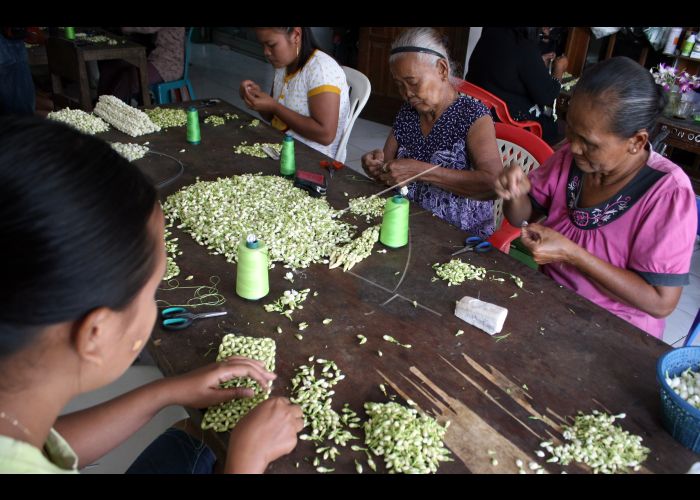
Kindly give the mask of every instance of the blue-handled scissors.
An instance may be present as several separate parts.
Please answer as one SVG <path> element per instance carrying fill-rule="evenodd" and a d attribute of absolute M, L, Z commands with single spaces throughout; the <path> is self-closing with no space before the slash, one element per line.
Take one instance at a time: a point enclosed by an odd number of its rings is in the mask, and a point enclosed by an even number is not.
<path fill-rule="evenodd" d="M 212 317 L 226 315 L 228 311 L 221 311 L 196 314 L 189 312 L 186 308 L 180 307 L 170 307 L 165 309 L 161 312 L 162 324 L 163 328 L 170 330 L 180 330 L 188 327 L 192 324 L 194 320 L 199 319 Z"/>
<path fill-rule="evenodd" d="M 461 249 L 451 254 L 453 256 L 466 252 L 472 251 L 478 253 L 484 253 L 489 251 L 494 247 L 491 243 L 477 236 L 471 236 L 466 238 L 464 242 L 465 246 Z"/>

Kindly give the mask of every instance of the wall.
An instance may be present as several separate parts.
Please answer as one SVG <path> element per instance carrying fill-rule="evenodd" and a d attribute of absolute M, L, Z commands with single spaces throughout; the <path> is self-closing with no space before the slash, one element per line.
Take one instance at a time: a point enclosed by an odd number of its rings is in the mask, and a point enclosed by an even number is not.
<path fill-rule="evenodd" d="M 466 56 L 464 64 L 464 74 L 462 77 L 466 76 L 468 69 L 468 63 L 474 49 L 474 48 L 480 37 L 482 32 L 482 27 L 469 27 L 469 36 L 468 40 Z"/>
<path fill-rule="evenodd" d="M 315 38 L 321 49 L 325 52 L 329 54 L 333 54 L 333 29 L 330 27 L 311 27 L 312 32 Z"/>

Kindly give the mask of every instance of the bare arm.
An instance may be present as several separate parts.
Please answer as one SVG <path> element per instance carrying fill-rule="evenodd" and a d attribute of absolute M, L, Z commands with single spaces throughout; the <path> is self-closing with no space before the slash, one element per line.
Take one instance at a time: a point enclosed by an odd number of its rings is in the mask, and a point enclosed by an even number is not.
<path fill-rule="evenodd" d="M 55 425 L 56 430 L 64 437 L 79 457 L 79 468 L 92 463 L 122 443 L 145 424 L 162 409 L 172 404 L 163 388 L 163 379 L 146 385 L 97 406 L 59 417 Z"/>
<path fill-rule="evenodd" d="M 79 467 L 93 462 L 103 456 L 126 440 L 163 408 L 175 404 L 193 408 L 204 408 L 236 398 L 253 396 L 253 389 L 233 388 L 225 389 L 220 387 L 221 383 L 236 377 L 251 377 L 263 387 L 269 387 L 269 382 L 277 376 L 266 371 L 260 361 L 235 356 L 223 361 L 210 364 L 179 376 L 165 378 L 148 384 L 99 405 L 60 417 L 56 422 L 55 427 L 71 446 L 79 458 Z M 268 451 L 260 439 L 259 441 L 261 451 Z"/>
<path fill-rule="evenodd" d="M 619 301 L 630 305 L 647 313 L 656 318 L 663 318 L 671 314 L 677 305 L 682 291 L 682 287 L 656 286 L 650 284 L 635 272 L 617 267 L 595 256 L 581 247 L 577 246 L 571 257 L 570 263 L 603 287 L 608 294 Z"/>
<path fill-rule="evenodd" d="M 293 131 L 306 138 L 324 145 L 330 145 L 334 140 L 336 135 L 339 117 L 340 101 L 340 95 L 332 92 L 323 92 L 308 98 L 310 116 L 304 116 L 286 107 L 268 94 L 261 91 L 259 86 L 253 82 L 247 80 L 241 83 L 241 96 L 248 107 L 259 112 L 264 119 L 271 121 L 274 114 Z"/>
<path fill-rule="evenodd" d="M 467 149 L 470 155 L 474 169 L 470 171 L 464 171 L 445 168 L 436 169 L 422 177 L 423 182 L 428 182 L 456 194 L 474 199 L 486 200 L 495 198 L 493 187 L 494 182 L 503 169 L 503 165 L 500 159 L 493 122 L 491 116 L 482 116 L 470 128 L 467 135 Z"/>
<path fill-rule="evenodd" d="M 617 267 L 597 257 L 553 229 L 537 224 L 532 224 L 522 229 L 522 242 L 531 251 L 536 262 L 540 264 L 563 262 L 571 265 L 588 276 L 607 294 L 614 299 L 643 311 L 658 319 L 668 316 L 676 307 L 682 291 L 682 287 L 653 286 L 646 282 L 643 278 L 633 271 Z"/>
<path fill-rule="evenodd" d="M 517 227 L 522 225 L 525 221 L 530 222 L 543 214 L 533 209 L 532 204 L 528 195 L 531 188 L 531 184 L 527 176 L 513 160 L 510 165 L 504 169 L 494 182 L 494 190 L 497 196 L 503 199 L 503 212 L 508 221 L 513 225 Z"/>
<path fill-rule="evenodd" d="M 335 139 L 339 119 L 340 95 L 332 92 L 325 92 L 309 97 L 309 117 L 304 116 L 275 101 L 271 114 L 275 115 L 286 124 L 291 130 L 304 137 L 324 145 L 330 145 Z"/>
<path fill-rule="evenodd" d="M 474 167 L 473 171 L 466 171 L 447 168 L 438 168 L 426 173 L 420 177 L 420 181 L 430 183 L 458 195 L 481 200 L 494 199 L 493 185 L 502 168 L 499 156 L 492 119 L 488 116 L 484 116 L 476 121 L 469 130 L 466 140 Z M 425 172 L 434 167 L 432 164 L 410 159 L 400 159 L 391 161 L 387 166 L 386 172 L 382 172 L 381 168 L 377 169 L 379 179 L 389 185 L 399 184 L 416 175 Z M 385 145 L 385 158 L 390 157 L 386 153 L 393 153 L 394 158 L 398 147 L 392 133 Z"/>

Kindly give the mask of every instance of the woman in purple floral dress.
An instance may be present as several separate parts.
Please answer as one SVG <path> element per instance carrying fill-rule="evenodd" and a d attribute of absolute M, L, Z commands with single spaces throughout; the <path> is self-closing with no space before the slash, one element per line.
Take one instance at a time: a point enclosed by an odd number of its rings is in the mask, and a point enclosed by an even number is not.
<path fill-rule="evenodd" d="M 506 168 L 495 184 L 496 193 L 504 199 L 504 214 L 512 224 L 520 226 L 523 221 L 535 221 L 543 214 L 548 215 L 544 224 L 532 223 L 522 229 L 522 242 L 529 248 L 546 275 L 659 339 L 664 333 L 664 320 L 678 304 L 683 286 L 689 284 L 689 270 L 697 226 L 695 196 L 689 179 L 682 169 L 650 148 L 649 135 L 665 104 L 663 93 L 647 70 L 629 58 L 615 57 L 604 61 L 589 69 L 575 87 L 567 115 L 567 143 L 528 177 L 518 168 Z"/>
<path fill-rule="evenodd" d="M 408 182 L 408 197 L 441 218 L 469 233 L 486 238 L 494 232 L 493 203 L 493 183 L 503 167 L 498 150 L 492 118 L 487 108 L 477 100 L 467 96 L 460 96 L 450 81 L 450 64 L 445 47 L 434 30 L 430 28 L 411 28 L 400 35 L 392 45 L 390 64 L 392 74 L 402 96 L 406 101 L 399 112 L 383 150 L 376 150 L 364 155 L 362 159 L 363 169 L 373 178 L 390 186 L 403 185 L 405 181 L 437 165 L 441 167 L 426 173 L 417 180 Z"/>

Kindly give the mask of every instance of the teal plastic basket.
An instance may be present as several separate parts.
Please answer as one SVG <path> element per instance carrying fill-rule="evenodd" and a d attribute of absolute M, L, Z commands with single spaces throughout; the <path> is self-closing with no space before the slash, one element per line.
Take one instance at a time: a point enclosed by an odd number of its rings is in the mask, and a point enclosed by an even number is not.
<path fill-rule="evenodd" d="M 679 442 L 696 453 L 700 453 L 700 411 L 684 400 L 666 383 L 666 373 L 671 378 L 679 375 L 688 368 L 694 371 L 700 371 L 700 347 L 683 347 L 671 351 L 662 356 L 657 363 L 657 379 L 661 387 L 662 422 L 665 429 Z"/>

